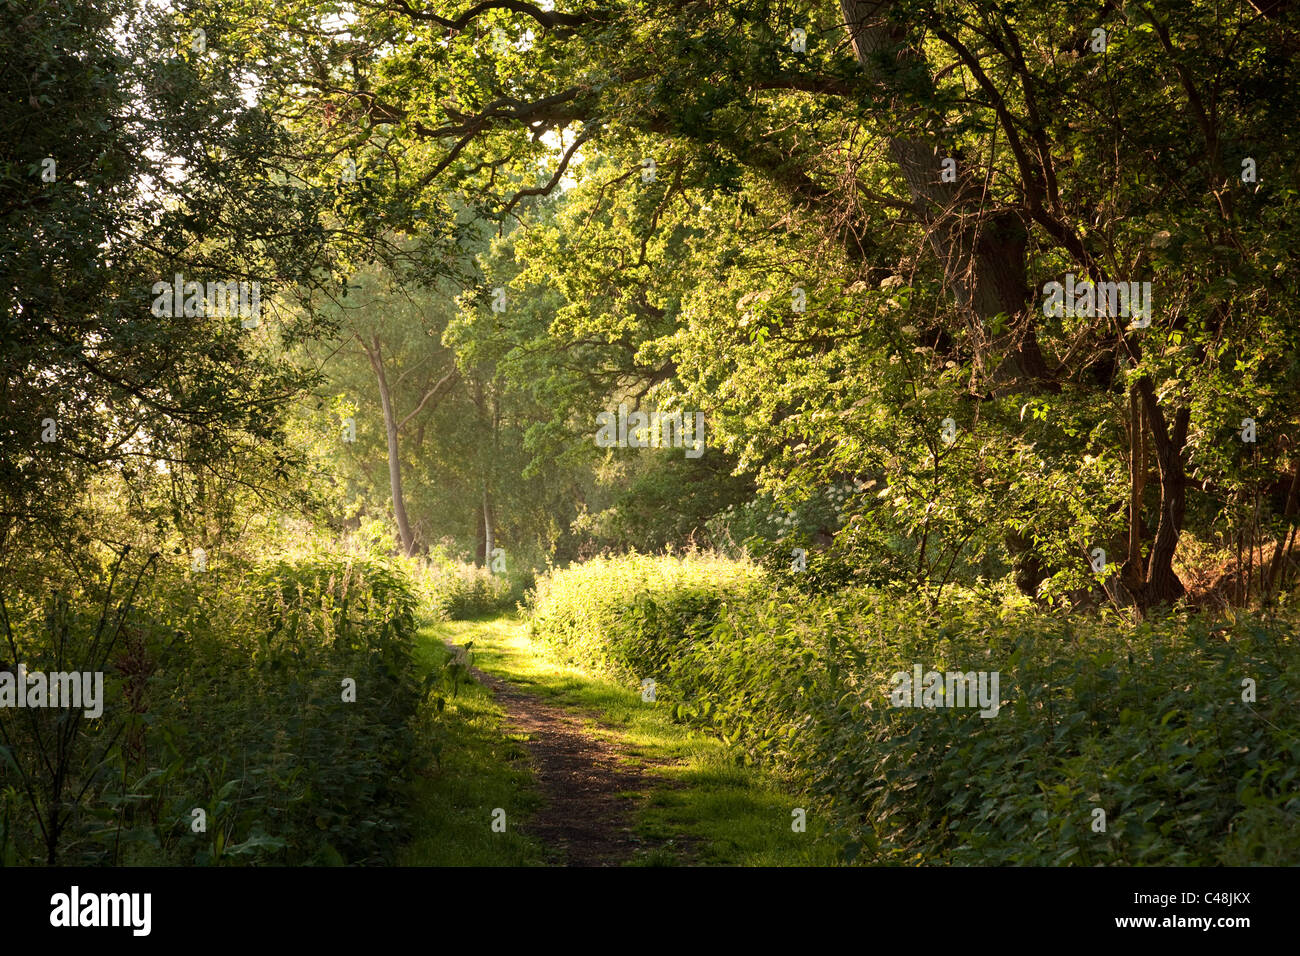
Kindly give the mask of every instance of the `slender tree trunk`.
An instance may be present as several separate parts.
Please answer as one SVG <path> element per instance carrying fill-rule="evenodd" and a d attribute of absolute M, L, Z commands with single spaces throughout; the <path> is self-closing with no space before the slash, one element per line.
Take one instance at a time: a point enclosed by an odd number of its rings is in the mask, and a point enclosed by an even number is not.
<path fill-rule="evenodd" d="M 485 559 L 490 562 L 495 545 L 494 532 L 494 519 L 488 486 L 485 481 L 483 489 L 483 500 L 482 511 L 485 545 Z"/>
<path fill-rule="evenodd" d="M 1174 571 L 1172 565 L 1185 516 L 1186 498 L 1186 477 L 1181 458 L 1190 421 L 1190 408 L 1185 406 L 1177 411 L 1172 429 L 1168 427 L 1149 378 L 1141 377 L 1136 384 L 1143 400 L 1144 415 L 1153 441 L 1159 470 L 1160 494 L 1160 513 L 1146 568 L 1144 580 L 1134 593 L 1135 603 L 1142 613 L 1158 605 L 1172 603 L 1186 595 L 1186 589 Z"/>
<path fill-rule="evenodd" d="M 1143 501 L 1148 468 L 1145 424 L 1143 418 L 1141 397 L 1135 384 L 1130 390 L 1130 492 L 1127 558 L 1123 569 L 1122 582 L 1131 594 L 1136 594 L 1145 582 L 1146 570 L 1142 555 Z"/>
<path fill-rule="evenodd" d="M 1270 595 L 1278 584 L 1284 556 L 1289 549 L 1289 538 L 1294 527 L 1294 518 L 1297 506 L 1300 501 L 1300 464 L 1298 464 L 1287 495 L 1284 511 L 1285 522 L 1269 566 L 1265 592 Z"/>
<path fill-rule="evenodd" d="M 415 542 L 408 519 L 402 487 L 398 428 L 390 391 L 384 369 L 379 337 L 375 336 L 369 346 L 363 344 L 373 369 L 377 377 L 385 426 L 390 482 L 394 512 L 403 553 L 410 557 L 415 551 Z"/>
<path fill-rule="evenodd" d="M 478 563 L 482 566 L 488 566 L 492 559 L 492 552 L 495 547 L 495 514 L 492 501 L 493 473 L 494 464 L 498 457 L 499 407 L 495 398 L 480 380 L 474 383 L 473 400 L 480 420 L 489 436 L 482 462 L 482 504 L 478 522 Z"/>
<path fill-rule="evenodd" d="M 487 462 L 484 479 L 483 507 L 487 557 L 490 562 L 495 545 L 495 514 L 492 496 L 494 484 L 494 469 L 499 456 L 498 432 L 499 428 L 499 409 L 494 391 L 488 388 L 486 398 L 486 408 L 489 420 L 491 453 Z"/>

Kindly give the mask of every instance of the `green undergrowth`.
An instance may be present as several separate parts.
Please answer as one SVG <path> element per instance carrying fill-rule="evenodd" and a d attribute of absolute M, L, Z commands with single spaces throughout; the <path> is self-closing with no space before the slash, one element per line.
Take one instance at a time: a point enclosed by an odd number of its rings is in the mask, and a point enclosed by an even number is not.
<path fill-rule="evenodd" d="M 527 571 L 499 573 L 487 568 L 434 557 L 413 571 L 420 586 L 425 605 L 433 616 L 442 620 L 467 620 L 494 613 L 512 611 L 533 583 L 533 575 Z"/>
<path fill-rule="evenodd" d="M 570 664 L 602 669 L 616 683 L 654 678 L 664 714 L 720 737 L 747 761 L 784 772 L 832 825 L 844 859 L 878 863 L 1147 865 L 1290 864 L 1300 862 L 1300 718 L 1294 706 L 1300 681 L 1291 611 L 1216 622 L 1184 612 L 1134 625 L 1113 617 L 1067 618 L 957 590 L 934 613 L 910 596 L 854 591 L 810 597 L 780 588 L 745 564 L 720 571 L 721 559 L 633 556 L 558 571 L 537 582 L 530 633 Z M 891 707 L 893 676 L 917 664 L 924 670 L 999 673 L 1000 710 L 988 719 L 970 707 Z"/>
<path fill-rule="evenodd" d="M 79 582 L 31 580 L 12 590 L 3 617 L 4 636 L 30 670 L 97 670 L 105 673 L 103 714 L 94 720 L 68 709 L 6 710 L 0 717 L 0 856 L 7 865 L 47 862 L 69 865 L 362 865 L 391 863 L 406 833 L 409 801 L 405 781 L 418 762 L 413 726 L 421 706 L 420 688 L 412 678 L 411 657 L 417 599 L 403 568 L 379 558 L 305 545 L 254 563 L 187 571 L 152 560 L 88 568 Z"/>

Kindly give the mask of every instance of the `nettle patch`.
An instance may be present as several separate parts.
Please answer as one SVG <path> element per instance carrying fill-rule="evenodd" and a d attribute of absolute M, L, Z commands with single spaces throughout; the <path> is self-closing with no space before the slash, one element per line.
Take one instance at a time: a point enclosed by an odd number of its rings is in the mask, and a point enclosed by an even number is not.
<path fill-rule="evenodd" d="M 739 759 L 784 768 L 834 818 L 845 859 L 901 863 L 1056 865 L 1130 864 L 1205 865 L 1293 860 L 1300 849 L 1299 721 L 1287 702 L 1296 699 L 1296 651 L 1288 626 L 1242 617 L 1227 635 L 1186 614 L 1132 626 L 1113 619 L 1083 622 L 958 591 L 939 614 L 924 602 L 855 591 L 811 597 L 782 589 L 738 564 L 729 583 L 704 583 L 706 561 L 677 560 L 666 575 L 662 559 L 626 558 L 554 573 L 538 589 L 532 620 L 533 635 L 576 660 L 609 668 L 633 681 L 654 680 L 656 706 L 669 706 L 675 718 L 707 728 L 732 744 Z"/>

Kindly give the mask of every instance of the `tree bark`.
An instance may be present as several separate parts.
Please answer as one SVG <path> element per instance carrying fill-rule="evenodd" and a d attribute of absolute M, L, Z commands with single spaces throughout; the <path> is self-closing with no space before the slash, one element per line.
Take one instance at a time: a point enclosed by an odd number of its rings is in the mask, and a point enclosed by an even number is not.
<path fill-rule="evenodd" d="M 1289 551 L 1289 540 L 1294 528 L 1294 518 L 1300 498 L 1300 464 L 1298 464 L 1286 498 L 1284 510 L 1284 525 L 1269 566 L 1265 590 L 1265 596 L 1272 594 L 1278 583 L 1284 557 Z"/>
<path fill-rule="evenodd" d="M 381 403 L 385 425 L 390 482 L 394 512 L 403 553 L 409 557 L 415 553 L 415 541 L 408 519 L 402 486 L 400 456 L 398 438 L 398 428 L 391 395 L 383 364 L 380 340 L 376 334 L 369 345 L 362 343 L 378 381 Z"/>
<path fill-rule="evenodd" d="M 1184 406 L 1176 412 L 1173 427 L 1169 428 L 1150 379 L 1144 376 L 1134 383 L 1142 399 L 1144 415 L 1153 441 L 1159 473 L 1160 491 L 1160 513 L 1143 580 L 1134 592 L 1135 605 L 1143 613 L 1158 605 L 1172 603 L 1185 596 L 1186 588 L 1171 567 L 1185 517 L 1186 495 L 1186 478 L 1182 460 L 1182 454 L 1190 421 L 1190 407 Z"/>
<path fill-rule="evenodd" d="M 491 491 L 493 484 L 494 465 L 499 453 L 499 423 L 500 411 L 496 398 L 481 380 L 475 380 L 473 392 L 473 400 L 479 419 L 489 436 L 482 461 L 482 505 L 478 523 L 477 563 L 481 566 L 489 566 L 495 546 L 495 515 L 492 503 Z"/>
<path fill-rule="evenodd" d="M 1142 555 L 1143 499 L 1148 468 L 1146 439 L 1140 394 L 1135 384 L 1130 390 L 1130 480 L 1129 529 L 1126 562 L 1123 569 L 1122 582 L 1131 594 L 1136 594 L 1145 582 L 1146 570 Z"/>

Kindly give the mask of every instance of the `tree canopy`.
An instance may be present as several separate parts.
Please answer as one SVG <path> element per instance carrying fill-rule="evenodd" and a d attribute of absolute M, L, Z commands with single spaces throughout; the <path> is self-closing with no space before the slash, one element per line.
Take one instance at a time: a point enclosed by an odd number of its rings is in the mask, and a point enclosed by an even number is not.
<path fill-rule="evenodd" d="M 193 503 L 203 469 L 256 486 L 310 457 L 330 471 L 328 501 L 297 502 L 336 524 L 387 513 L 407 554 L 442 543 L 484 562 L 503 539 L 534 563 L 616 548 L 803 541 L 838 580 L 894 581 L 940 593 L 946 581 L 1011 577 L 1034 597 L 1108 600 L 1142 610 L 1178 599 L 1231 566 L 1241 598 L 1274 594 L 1285 577 L 1297 500 L 1295 279 L 1295 31 L 1287 4 L 923 2 L 406 2 L 183 2 L 170 9 L 106 0 L 54 18 L 43 4 L 7 2 L 10 157 L 5 164 L 5 513 L 19 523 L 57 513 L 92 474 L 133 479 L 132 460 L 167 462 L 169 496 Z M 258 282 L 270 321 L 149 316 L 156 281 Z M 704 414 L 707 455 L 597 445 L 597 417 L 618 411 Z M 343 401 L 359 440 L 336 441 Z"/>

